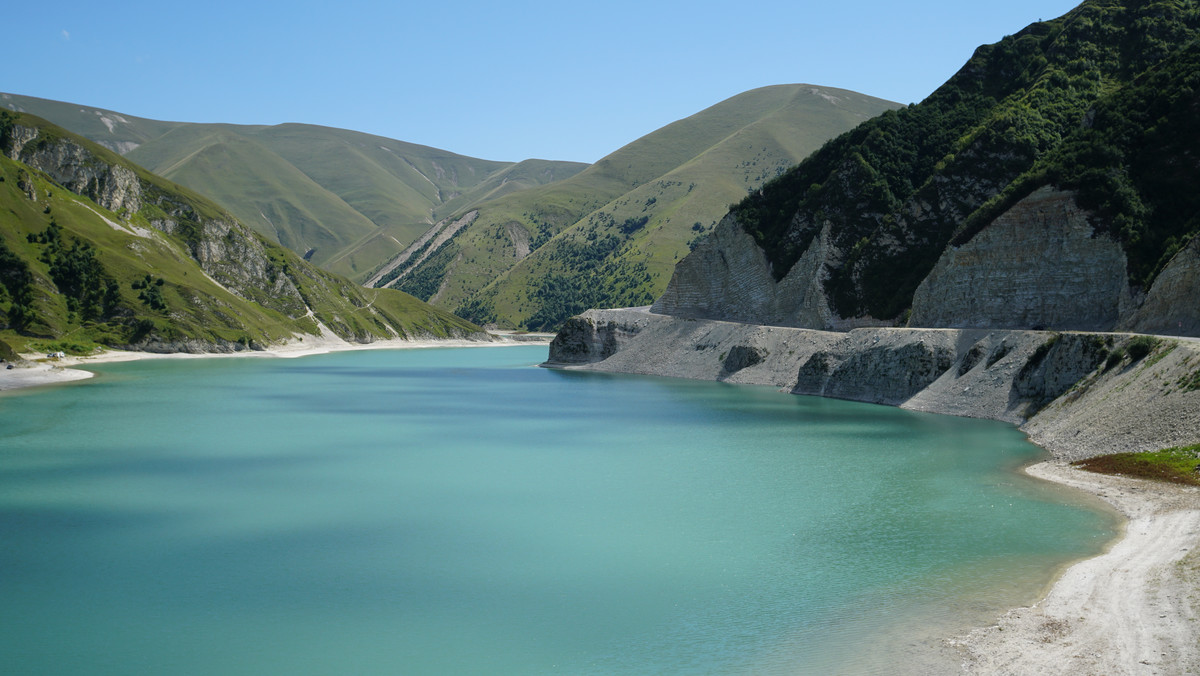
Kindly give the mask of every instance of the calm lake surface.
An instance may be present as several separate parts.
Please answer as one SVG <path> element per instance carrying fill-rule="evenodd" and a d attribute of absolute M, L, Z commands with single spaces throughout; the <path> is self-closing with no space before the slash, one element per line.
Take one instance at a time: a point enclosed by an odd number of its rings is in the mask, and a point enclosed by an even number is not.
<path fill-rule="evenodd" d="M 94 381 L 0 398 L 0 663 L 9 674 L 807 674 L 914 671 L 933 638 L 1032 600 L 1064 562 L 1096 553 L 1114 536 L 1112 517 L 1069 493 L 1013 472 L 1042 453 L 1008 425 L 712 383 L 554 371 L 532 367 L 547 355 L 542 347 L 351 352 L 294 359 L 165 360 L 103 365 Z"/>

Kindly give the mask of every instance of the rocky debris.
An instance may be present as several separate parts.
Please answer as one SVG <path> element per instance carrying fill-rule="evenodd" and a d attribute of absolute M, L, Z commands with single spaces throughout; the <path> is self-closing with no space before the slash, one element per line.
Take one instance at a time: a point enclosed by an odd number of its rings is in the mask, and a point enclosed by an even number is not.
<path fill-rule="evenodd" d="M 1021 426 L 1035 442 L 1062 458 L 1075 459 L 1106 453 L 1157 449 L 1200 441 L 1200 341 L 1162 339 L 1156 341 L 1125 334 L 1007 330 L 862 328 L 843 333 L 663 316 L 639 310 L 591 310 L 570 320 L 551 344 L 548 366 L 768 385 L 798 394 L 815 394 L 945 414 L 995 419 Z M 1136 340 L 1150 346 L 1144 354 L 1127 348 Z"/>
<path fill-rule="evenodd" d="M 728 375 L 756 365 L 762 363 L 767 355 L 766 351 L 759 348 L 743 345 L 735 345 L 727 354 L 722 364 L 722 370 Z"/>

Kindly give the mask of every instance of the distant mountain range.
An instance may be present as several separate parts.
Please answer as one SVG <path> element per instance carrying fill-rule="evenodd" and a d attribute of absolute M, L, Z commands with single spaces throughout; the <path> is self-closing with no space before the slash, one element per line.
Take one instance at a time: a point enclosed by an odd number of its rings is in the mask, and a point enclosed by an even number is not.
<path fill-rule="evenodd" d="M 899 104 L 840 89 L 802 85 L 785 85 L 758 89 L 738 95 L 630 143 L 570 178 L 459 209 L 445 225 L 470 221 L 451 237 L 438 237 L 374 282 L 399 288 L 477 322 L 544 330 L 555 329 L 569 316 L 591 306 L 646 305 L 664 289 L 675 262 L 725 214 L 729 205 L 820 147 L 828 139 Z"/>
<path fill-rule="evenodd" d="M 245 224 L 330 271 L 359 280 L 408 245 L 444 215 L 506 193 L 566 178 L 588 166 L 580 163 L 533 160 L 517 163 L 481 160 L 415 144 L 347 130 L 299 124 L 268 126 L 188 123 L 156 121 L 92 107 L 12 94 L 0 94 L 0 107 L 31 113 L 101 144 L 145 168 L 217 201 Z"/>
<path fill-rule="evenodd" d="M 0 94 L 0 106 L 36 114 L 120 153 L 150 170 L 215 200 L 243 222 L 323 268 L 371 285 L 397 288 L 476 321 L 518 328 L 551 329 L 589 305 L 647 304 L 664 289 L 672 267 L 721 218 L 727 206 L 821 146 L 826 140 L 898 104 L 843 90 L 807 85 L 786 85 L 749 91 L 645 136 L 591 165 L 533 159 L 518 163 L 492 162 L 357 132 L 306 125 L 255 126 L 154 121 L 105 110 L 11 94 Z"/>

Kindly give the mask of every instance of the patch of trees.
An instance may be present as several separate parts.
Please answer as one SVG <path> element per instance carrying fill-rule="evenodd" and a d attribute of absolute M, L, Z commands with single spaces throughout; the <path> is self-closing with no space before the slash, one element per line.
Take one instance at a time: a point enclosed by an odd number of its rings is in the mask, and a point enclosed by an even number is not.
<path fill-rule="evenodd" d="M 449 246 L 452 242 L 448 240 L 445 245 L 428 258 L 416 269 L 406 277 L 396 288 L 412 295 L 424 301 L 428 301 L 438 290 L 443 282 L 447 267 L 453 259 L 457 249 Z"/>
<path fill-rule="evenodd" d="M 649 289 L 651 277 L 644 262 L 627 260 L 621 254 L 627 241 L 612 234 L 602 236 L 592 228 L 583 240 L 573 239 L 562 242 L 549 256 L 563 272 L 547 275 L 536 282 L 530 296 L 538 307 L 525 323 L 528 329 L 538 331 L 556 330 L 570 317 L 592 307 L 606 306 L 634 306 L 649 304 L 653 299 Z"/>
<path fill-rule="evenodd" d="M 27 235 L 27 241 L 44 246 L 40 259 L 48 265 L 50 278 L 66 301 L 69 316 L 80 321 L 97 321 L 114 316 L 120 305 L 120 293 L 118 283 L 106 270 L 97 257 L 95 248 L 88 242 L 71 237 L 69 242 L 64 238 L 60 227 L 52 220 L 46 230 L 41 233 Z"/>
<path fill-rule="evenodd" d="M 7 320 L 8 326 L 19 331 L 27 327 L 34 318 L 33 297 L 33 276 L 27 263 L 16 254 L 0 238 L 0 289 L 3 293 L 0 297 L 0 302 L 8 301 Z"/>
<path fill-rule="evenodd" d="M 151 274 L 146 274 L 143 279 L 137 280 L 131 283 L 131 289 L 139 291 L 138 298 L 144 303 L 152 309 L 162 311 L 167 309 L 167 305 L 162 293 L 162 288 L 165 282 L 163 278 L 154 278 Z"/>

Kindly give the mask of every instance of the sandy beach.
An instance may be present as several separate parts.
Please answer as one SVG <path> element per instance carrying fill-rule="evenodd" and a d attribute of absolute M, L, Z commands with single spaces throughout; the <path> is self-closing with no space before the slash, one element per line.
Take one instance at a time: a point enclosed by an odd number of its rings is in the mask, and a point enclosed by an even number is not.
<path fill-rule="evenodd" d="M 1200 488 L 1090 473 L 1053 460 L 1027 468 L 1030 475 L 1088 491 L 1109 503 L 1128 519 L 1123 534 L 1104 554 L 1071 565 L 1037 605 L 1010 610 L 995 624 L 947 641 L 961 656 L 963 673 L 997 675 L 1179 675 L 1200 673 Z"/>
<path fill-rule="evenodd" d="M 251 350 L 223 353 L 158 353 L 116 350 L 105 350 L 94 355 L 80 356 L 68 355 L 58 358 L 49 358 L 41 354 L 22 354 L 25 362 L 12 369 L 0 369 L 0 392 L 33 387 L 59 384 L 91 378 L 94 374 L 80 367 L 95 364 L 150 359 L 240 358 L 294 358 L 343 351 L 464 347 L 495 347 L 548 344 L 552 336 L 548 334 L 520 334 L 505 332 L 490 333 L 492 340 L 441 339 L 413 340 L 383 340 L 364 344 L 347 342 L 331 334 L 324 336 L 307 336 L 262 350 Z"/>

